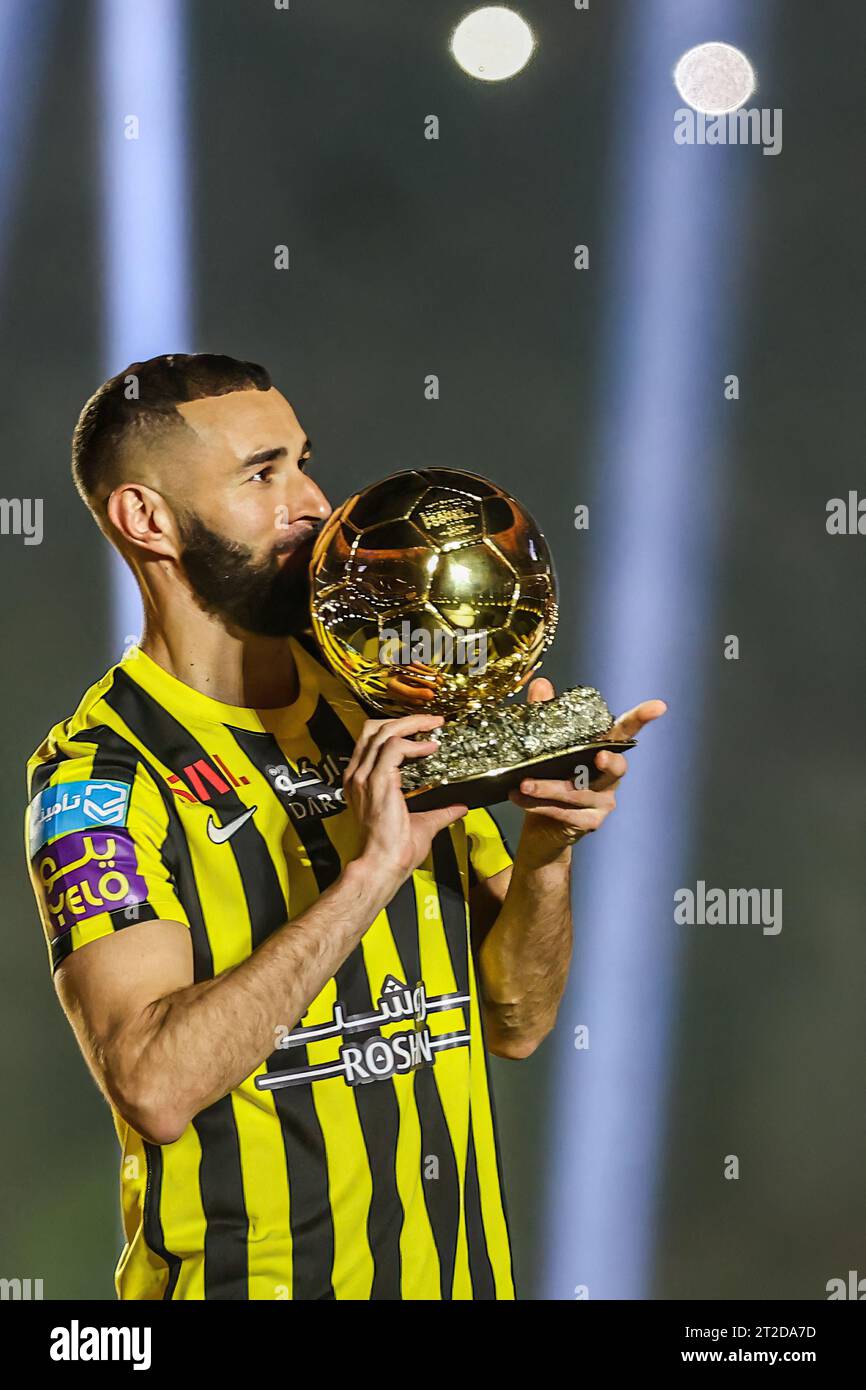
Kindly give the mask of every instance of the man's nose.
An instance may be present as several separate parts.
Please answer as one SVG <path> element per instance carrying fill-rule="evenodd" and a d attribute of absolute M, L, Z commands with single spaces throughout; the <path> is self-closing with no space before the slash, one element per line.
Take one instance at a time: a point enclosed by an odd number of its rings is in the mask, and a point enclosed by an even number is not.
<path fill-rule="evenodd" d="M 313 479 L 306 474 L 301 474 L 298 483 L 292 489 L 289 509 L 293 520 L 305 517 L 314 517 L 324 521 L 330 516 L 332 508 L 324 494 Z"/>

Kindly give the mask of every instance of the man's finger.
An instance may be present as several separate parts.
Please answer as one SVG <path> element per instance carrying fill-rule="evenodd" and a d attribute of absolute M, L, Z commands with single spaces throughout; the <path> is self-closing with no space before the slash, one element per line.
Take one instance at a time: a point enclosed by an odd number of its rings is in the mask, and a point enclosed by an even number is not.
<path fill-rule="evenodd" d="M 378 756 L 380 748 L 391 738 L 397 736 L 405 737 L 416 732 L 427 731 L 442 724 L 444 718 L 440 715 L 412 715 L 407 717 L 379 721 L 376 727 L 371 729 L 365 740 L 363 733 L 356 748 L 355 767 L 352 771 L 359 771 L 368 775 Z M 427 747 L 426 752 L 434 751 Z M 348 767 L 345 776 L 349 774 Z"/>
<path fill-rule="evenodd" d="M 527 690 L 527 702 L 533 702 L 546 701 L 554 698 L 555 690 L 552 683 L 548 678 L 540 677 L 531 681 Z"/>
<path fill-rule="evenodd" d="M 441 830 L 460 819 L 468 813 L 468 807 L 464 805 L 455 805 L 448 807 L 426 812 L 418 812 L 412 813 L 412 820 L 414 824 L 421 824 L 432 839 Z"/>
<path fill-rule="evenodd" d="M 521 808 L 529 815 L 540 815 L 577 829 L 585 834 L 597 829 L 610 809 L 606 807 L 578 807 L 566 805 L 558 800 L 542 800 L 526 795 L 516 789 L 508 792 L 509 800 Z"/>
<path fill-rule="evenodd" d="M 667 711 L 667 705 L 663 700 L 653 699 L 642 703 L 618 717 L 612 727 L 604 736 L 606 741 L 617 741 L 629 739 L 635 737 L 647 723 L 662 716 Z"/>
<path fill-rule="evenodd" d="M 438 745 L 433 740 L 419 740 L 399 737 L 393 735 L 380 742 L 374 741 L 369 747 L 359 766 L 357 775 L 370 778 L 382 770 L 389 772 L 399 766 L 405 758 L 426 756 L 435 751 Z"/>
<path fill-rule="evenodd" d="M 624 755 L 607 750 L 602 750 L 595 757 L 595 767 L 600 770 L 600 775 L 593 779 L 591 785 L 593 790 L 602 791 L 616 785 L 626 773 L 628 769 L 628 761 Z"/>
<path fill-rule="evenodd" d="M 526 796 L 534 800 L 542 799 L 577 808 L 604 808 L 611 807 L 616 803 L 613 793 L 604 789 L 576 788 L 572 782 L 555 779 L 526 779 L 520 783 L 519 790 Z"/>
<path fill-rule="evenodd" d="M 348 780 L 354 773 L 367 748 L 369 740 L 377 729 L 385 720 L 367 720 L 364 725 L 356 741 L 348 764 L 343 774 L 344 780 Z"/>

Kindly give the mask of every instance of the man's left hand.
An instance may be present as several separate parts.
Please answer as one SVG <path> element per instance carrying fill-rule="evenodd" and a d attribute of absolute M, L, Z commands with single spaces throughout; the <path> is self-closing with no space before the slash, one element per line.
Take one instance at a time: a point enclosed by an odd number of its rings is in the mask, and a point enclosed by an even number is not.
<path fill-rule="evenodd" d="M 593 760 L 601 774 L 590 789 L 576 788 L 572 780 L 548 780 L 529 777 L 521 781 L 520 788 L 509 793 L 509 799 L 526 811 L 524 833 L 534 839 L 542 839 L 547 847 L 561 849 L 597 829 L 616 806 L 616 789 L 629 766 L 623 754 L 602 749 Z M 605 736 L 606 741 L 624 741 L 635 737 L 645 726 L 665 713 L 668 707 L 660 698 L 643 702 L 619 717 Z M 529 703 L 554 698 L 554 686 L 545 678 L 537 678 L 529 684 L 527 695 Z"/>

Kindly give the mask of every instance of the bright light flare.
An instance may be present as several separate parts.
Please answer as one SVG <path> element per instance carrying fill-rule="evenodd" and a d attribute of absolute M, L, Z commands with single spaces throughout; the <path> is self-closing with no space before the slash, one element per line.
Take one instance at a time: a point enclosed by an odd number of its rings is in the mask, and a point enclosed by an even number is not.
<path fill-rule="evenodd" d="M 471 76 L 484 81 L 499 81 L 513 76 L 525 67 L 535 49 L 535 38 L 528 24 L 514 11 L 504 6 L 487 6 L 469 13 L 458 25 L 451 36 L 450 48 L 459 66 Z"/>
<path fill-rule="evenodd" d="M 726 43 L 708 42 L 690 49 L 679 59 L 674 72 L 674 82 L 682 99 L 696 111 L 711 115 L 718 115 L 739 109 L 748 101 L 755 89 L 756 79 L 753 67 L 742 51 Z"/>

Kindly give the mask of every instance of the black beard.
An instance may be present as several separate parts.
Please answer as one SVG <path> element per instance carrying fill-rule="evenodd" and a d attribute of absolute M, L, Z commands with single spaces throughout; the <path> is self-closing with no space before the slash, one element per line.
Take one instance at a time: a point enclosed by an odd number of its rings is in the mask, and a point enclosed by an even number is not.
<path fill-rule="evenodd" d="M 254 562 L 250 548 L 209 529 L 194 513 L 178 522 L 183 543 L 182 562 L 190 584 L 205 609 L 250 633 L 269 636 L 300 635 L 310 628 L 309 604 L 310 600 L 309 563 L 315 539 L 324 524 L 320 521 L 310 521 L 315 530 L 299 543 L 283 563 L 278 563 L 276 548 L 265 562 Z"/>

